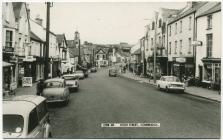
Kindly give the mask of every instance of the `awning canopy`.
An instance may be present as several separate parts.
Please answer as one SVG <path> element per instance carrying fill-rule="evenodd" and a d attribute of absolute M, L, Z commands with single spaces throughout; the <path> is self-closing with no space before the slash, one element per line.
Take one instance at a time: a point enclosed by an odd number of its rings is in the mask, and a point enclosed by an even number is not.
<path fill-rule="evenodd" d="M 6 62 L 3 61 L 3 67 L 7 67 L 15 65 L 7 62 Z"/>

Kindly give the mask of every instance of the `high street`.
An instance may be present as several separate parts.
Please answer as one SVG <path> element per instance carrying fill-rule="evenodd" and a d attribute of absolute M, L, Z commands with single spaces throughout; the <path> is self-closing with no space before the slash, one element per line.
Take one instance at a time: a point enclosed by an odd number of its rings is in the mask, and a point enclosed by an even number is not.
<path fill-rule="evenodd" d="M 50 105 L 50 114 L 53 131 L 52 132 L 54 138 L 220 138 L 220 103 L 200 98 L 185 94 L 167 93 L 156 89 L 155 87 L 124 78 L 120 77 L 108 77 L 108 69 L 102 69 L 95 73 L 90 74 L 88 79 L 80 80 L 80 88 L 78 92 L 72 93 L 68 106 Z M 115 128 L 101 127 L 101 123 L 160 123 L 160 127 L 156 128 Z"/>

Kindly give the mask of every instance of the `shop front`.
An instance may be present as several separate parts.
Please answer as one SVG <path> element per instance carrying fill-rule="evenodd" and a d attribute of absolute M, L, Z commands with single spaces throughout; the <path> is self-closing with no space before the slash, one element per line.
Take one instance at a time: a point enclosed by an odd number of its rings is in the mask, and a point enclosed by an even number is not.
<path fill-rule="evenodd" d="M 204 58 L 202 59 L 203 65 L 203 74 L 202 81 L 203 85 L 213 85 L 214 87 L 214 88 L 218 89 L 220 88 L 221 78 L 221 62 L 220 58 L 213 59 L 209 58 Z"/>
<path fill-rule="evenodd" d="M 11 63 L 5 62 L 3 60 L 3 91 L 7 91 L 12 90 L 12 85 L 14 82 L 13 83 L 14 73 L 14 69 L 15 65 Z"/>

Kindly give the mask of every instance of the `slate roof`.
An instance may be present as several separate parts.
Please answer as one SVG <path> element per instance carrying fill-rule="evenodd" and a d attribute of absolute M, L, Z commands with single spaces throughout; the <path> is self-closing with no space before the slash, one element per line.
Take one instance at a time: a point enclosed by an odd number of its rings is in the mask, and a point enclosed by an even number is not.
<path fill-rule="evenodd" d="M 64 39 L 67 46 L 67 42 L 66 39 L 65 34 L 56 34 L 57 42 L 60 44 L 62 44 L 62 42 Z"/>
<path fill-rule="evenodd" d="M 73 48 L 75 47 L 75 43 L 74 40 L 67 40 L 67 46 L 70 48 L 74 47 Z"/>
<path fill-rule="evenodd" d="M 79 53 L 79 49 L 77 48 L 69 48 L 70 59 L 71 58 L 73 58 L 78 57 Z M 80 54 L 83 55 L 84 53 L 83 48 L 80 49 Z"/>
<path fill-rule="evenodd" d="M 221 4 L 219 1 L 217 4 L 213 6 L 208 9 L 207 9 L 203 12 L 196 16 L 198 17 L 205 16 L 206 15 L 220 11 L 221 11 Z"/>
<path fill-rule="evenodd" d="M 207 3 L 208 2 L 198 2 L 194 4 L 192 8 L 190 8 L 184 12 L 183 13 L 178 12 L 180 13 L 167 24 L 171 24 L 174 23 L 174 22 L 179 20 L 180 19 L 184 18 L 186 16 L 191 14 L 195 12 L 201 7 Z M 181 12 L 184 10 L 182 8 Z"/>

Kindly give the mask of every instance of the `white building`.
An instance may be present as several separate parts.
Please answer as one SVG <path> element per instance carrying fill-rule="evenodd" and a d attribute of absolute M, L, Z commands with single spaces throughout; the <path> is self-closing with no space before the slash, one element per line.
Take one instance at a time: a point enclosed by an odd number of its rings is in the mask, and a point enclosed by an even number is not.
<path fill-rule="evenodd" d="M 222 26 L 221 19 L 221 3 L 215 2 L 212 3 L 208 3 L 204 9 L 203 11 L 196 15 L 196 40 L 195 45 L 197 45 L 196 48 L 196 76 L 199 77 L 202 82 L 207 84 L 212 82 L 219 85 L 219 81 L 221 77 L 221 38 L 222 40 L 221 31 Z"/>

